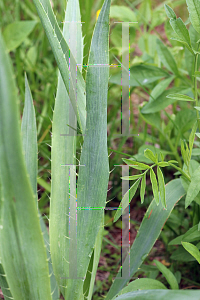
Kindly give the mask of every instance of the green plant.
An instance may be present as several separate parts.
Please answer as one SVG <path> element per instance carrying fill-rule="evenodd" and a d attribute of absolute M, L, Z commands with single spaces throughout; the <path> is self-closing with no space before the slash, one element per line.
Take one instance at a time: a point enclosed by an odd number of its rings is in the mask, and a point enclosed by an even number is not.
<path fill-rule="evenodd" d="M 104 212 L 109 174 L 107 146 L 107 94 L 109 73 L 108 44 L 110 0 L 105 0 L 95 27 L 91 44 L 87 69 L 86 84 L 82 76 L 83 42 L 80 20 L 79 1 L 68 1 L 65 17 L 65 22 L 62 33 L 58 25 L 49 0 L 33 0 L 52 48 L 59 70 L 57 90 L 52 126 L 51 173 L 51 191 L 49 236 L 37 204 L 37 133 L 34 106 L 27 78 L 25 75 L 25 104 L 20 132 L 18 97 L 12 68 L 4 41 L 0 33 L 0 211 L 0 285 L 6 299 L 58 299 L 61 293 L 65 299 L 92 299 L 94 281 L 100 255 L 104 223 Z M 148 149 L 144 154 L 156 164 L 151 166 L 136 162 L 133 168 L 150 171 L 155 199 L 148 208 L 130 252 L 130 277 L 135 274 L 153 246 L 177 201 L 186 194 L 188 181 L 192 180 L 187 191 L 194 190 L 194 177 L 190 171 L 191 148 L 194 142 L 196 127 L 194 126 L 189 139 L 189 150 L 182 150 L 187 169 L 176 168 L 184 175 L 179 179 L 173 180 L 165 186 L 163 177 L 159 167 L 170 165 L 173 161 L 164 162 L 163 155 L 158 163 L 158 156 Z M 173 291 L 178 289 L 178 284 L 173 274 L 158 262 L 155 262 L 158 268 L 164 275 L 173 290 L 166 290 L 166 286 L 157 280 L 143 278 L 130 283 L 125 287 L 131 278 L 121 278 L 120 270 L 105 299 L 113 299 L 118 295 L 118 299 L 148 299 L 150 294 L 158 300 L 161 294 L 163 299 L 179 297 L 194 299 L 199 296 L 199 291 Z M 80 131 L 83 135 L 83 143 L 79 166 L 77 192 L 77 207 L 76 202 L 76 136 Z M 184 240 L 184 246 L 199 258 L 198 251 Z M 158 166 L 160 195 L 157 188 L 156 177 L 152 168 Z M 138 177 L 143 177 L 141 195 L 143 202 L 146 171 Z M 67 41 L 77 29 L 77 39 Z M 77 215 L 77 243 L 76 240 L 76 213 Z M 131 160 L 123 160 L 133 166 Z M 76 101 L 76 78 L 77 80 L 77 104 Z M 129 190 L 134 194 L 136 187 Z M 77 26 L 71 26 L 73 22 L 77 22 Z M 144 289 L 147 291 L 134 291 L 138 289 Z M 183 185 L 183 176 L 187 179 Z M 189 204 L 193 200 L 190 195 Z M 129 259 L 127 255 L 125 262 Z"/>

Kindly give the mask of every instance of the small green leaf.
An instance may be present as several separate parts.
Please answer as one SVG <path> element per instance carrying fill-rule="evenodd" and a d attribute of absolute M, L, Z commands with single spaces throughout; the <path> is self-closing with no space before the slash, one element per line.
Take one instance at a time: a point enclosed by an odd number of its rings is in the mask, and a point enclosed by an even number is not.
<path fill-rule="evenodd" d="M 146 184 L 146 173 L 144 173 L 142 178 L 140 192 L 141 203 L 145 202 L 144 201 L 144 197 Z"/>
<path fill-rule="evenodd" d="M 200 253 L 197 247 L 194 245 L 190 243 L 186 242 L 182 242 L 183 247 L 197 260 L 200 265 Z"/>
<path fill-rule="evenodd" d="M 164 161 L 164 157 L 162 153 L 163 152 L 160 152 L 160 156 L 163 163 Z"/>
<path fill-rule="evenodd" d="M 150 171 L 150 178 L 152 186 L 153 192 L 153 193 L 155 200 L 156 204 L 159 205 L 159 199 L 158 188 L 156 176 L 153 170 L 151 168 Z"/>
<path fill-rule="evenodd" d="M 168 163 L 179 163 L 177 161 L 173 160 L 169 160 Z"/>
<path fill-rule="evenodd" d="M 165 67 L 173 73 L 177 75 L 179 74 L 179 73 L 176 62 L 170 51 L 168 49 L 163 43 L 161 40 L 157 39 L 156 41 L 157 43 L 156 48 L 159 58 Z"/>
<path fill-rule="evenodd" d="M 153 153 L 150 149 L 146 149 L 144 152 L 144 156 L 148 158 L 155 163 L 157 163 L 156 158 Z"/>
<path fill-rule="evenodd" d="M 197 121 L 196 121 L 193 126 L 192 131 L 189 137 L 189 141 L 190 155 L 189 153 L 190 157 L 191 159 L 192 150 L 194 142 L 196 130 L 197 130 L 198 125 Z"/>
<path fill-rule="evenodd" d="M 163 167 L 169 166 L 168 162 L 160 162 L 159 161 L 158 166 Z"/>
<path fill-rule="evenodd" d="M 122 159 L 123 161 L 131 167 L 139 170 L 145 170 L 151 168 L 147 165 L 136 161 L 134 161 L 130 159 Z"/>
<path fill-rule="evenodd" d="M 178 100 L 185 101 L 194 101 L 196 100 L 186 95 L 180 94 L 170 94 L 165 97 Z"/>
<path fill-rule="evenodd" d="M 172 290 L 176 290 L 179 289 L 178 283 L 176 278 L 172 272 L 161 263 L 159 261 L 155 260 L 152 262 L 154 262 L 159 270 L 163 275 L 166 279 L 170 286 Z"/>
<path fill-rule="evenodd" d="M 188 8 L 190 20 L 195 30 L 199 33 L 200 33 L 200 4 L 199 0 L 186 0 L 186 1 Z"/>
<path fill-rule="evenodd" d="M 115 215 L 114 218 L 114 222 L 116 222 L 121 216 L 125 208 L 127 207 L 134 196 L 138 187 L 140 180 L 141 179 L 138 179 L 125 194 L 121 202 L 120 203 L 119 208 L 122 208 L 123 205 L 123 210 L 121 209 L 117 210 Z"/>
<path fill-rule="evenodd" d="M 121 177 L 121 179 L 126 180 L 134 180 L 142 177 L 142 174 L 137 174 L 139 175 L 127 176 Z"/>
<path fill-rule="evenodd" d="M 191 47 L 191 43 L 189 33 L 186 27 L 186 26 L 180 17 L 179 18 L 175 20 L 176 19 L 170 19 L 170 23 L 174 31 L 178 36 L 180 39 L 186 43 Z"/>
<path fill-rule="evenodd" d="M 165 4 L 164 3 L 165 10 L 167 15 L 169 19 L 175 19 L 176 21 L 176 15 L 172 8 Z"/>
<path fill-rule="evenodd" d="M 157 174 L 159 186 L 160 195 L 161 199 L 161 201 L 164 207 L 166 208 L 166 200 L 165 185 L 164 179 L 161 169 L 160 170 L 159 166 L 157 166 Z"/>
<path fill-rule="evenodd" d="M 185 201 L 185 208 L 187 208 L 191 203 L 197 195 L 199 193 L 200 189 L 199 181 L 200 173 L 200 167 L 198 167 L 198 168 L 191 176 L 191 181 L 188 189 L 187 194 Z"/>

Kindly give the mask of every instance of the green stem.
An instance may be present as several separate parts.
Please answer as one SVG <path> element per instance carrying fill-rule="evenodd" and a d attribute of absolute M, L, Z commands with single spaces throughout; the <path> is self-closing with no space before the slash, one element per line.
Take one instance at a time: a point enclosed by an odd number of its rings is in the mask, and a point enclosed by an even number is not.
<path fill-rule="evenodd" d="M 195 75 L 194 80 L 194 87 L 195 101 L 197 107 L 198 105 L 198 98 L 197 83 L 197 78 Z M 198 53 L 197 52 L 195 56 L 194 71 L 194 75 L 196 71 L 197 71 L 198 61 Z M 200 132 L 200 124 L 198 118 L 199 120 L 199 113 L 197 109 L 196 111 L 197 117 L 199 130 Z M 198 52 L 199 46 L 199 42 L 198 45 L 197 50 Z"/>

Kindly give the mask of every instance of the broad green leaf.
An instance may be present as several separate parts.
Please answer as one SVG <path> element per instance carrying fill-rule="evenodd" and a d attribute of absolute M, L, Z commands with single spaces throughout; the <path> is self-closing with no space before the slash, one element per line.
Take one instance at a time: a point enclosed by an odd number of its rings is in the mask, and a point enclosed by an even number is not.
<path fill-rule="evenodd" d="M 3 32 L 3 37 L 6 44 L 6 47 L 8 52 L 12 51 L 18 47 L 27 37 L 32 31 L 37 23 L 37 21 L 17 21 L 6 26 L 6 27 Z"/>
<path fill-rule="evenodd" d="M 197 0 L 186 0 L 187 6 L 189 12 L 190 20 L 195 30 L 199 33 L 200 33 L 200 2 Z"/>
<path fill-rule="evenodd" d="M 175 99 L 167 98 L 166 96 L 173 93 L 182 92 L 187 92 L 191 89 L 183 87 L 173 87 L 173 88 L 166 90 L 156 99 L 154 100 L 156 101 L 148 102 L 143 108 L 142 106 L 141 113 L 143 114 L 154 113 L 159 111 L 165 108 L 169 105 L 174 103 L 177 100 Z"/>
<path fill-rule="evenodd" d="M 139 107 L 138 106 L 139 112 L 139 114 L 146 123 L 151 125 L 152 126 L 157 127 L 155 128 L 160 129 L 161 125 L 161 118 L 159 113 L 157 112 L 158 113 L 143 114 L 141 113 L 141 109 L 143 108 Z"/>
<path fill-rule="evenodd" d="M 186 242 L 182 242 L 183 247 L 197 260 L 200 265 L 200 253 L 197 247 L 194 245 L 190 243 Z"/>
<path fill-rule="evenodd" d="M 144 152 L 145 157 L 149 158 L 149 159 L 155 163 L 157 163 L 156 157 L 155 157 L 153 153 L 150 149 L 146 149 Z"/>
<path fill-rule="evenodd" d="M 165 79 L 160 81 L 154 88 L 151 93 L 151 97 L 149 97 L 149 101 L 155 101 L 151 98 L 153 97 L 155 99 L 159 97 L 166 89 L 170 84 L 175 77 L 173 74 L 171 77 Z"/>
<path fill-rule="evenodd" d="M 153 66 L 142 64 L 138 65 L 136 65 L 131 67 L 130 70 L 130 80 L 124 85 L 137 86 L 141 86 L 139 85 L 145 86 L 149 84 L 169 75 L 167 72 L 160 68 Z M 121 85 L 121 72 L 118 73 L 113 75 L 112 75 L 109 81 L 112 83 L 117 83 L 115 84 Z"/>
<path fill-rule="evenodd" d="M 191 203 L 197 195 L 199 193 L 200 189 L 199 181 L 200 173 L 200 167 L 198 167 L 198 168 L 191 176 L 191 180 L 187 193 L 185 201 L 185 208 L 187 208 Z"/>
<path fill-rule="evenodd" d="M 195 261 L 195 259 L 190 253 L 186 251 L 184 247 L 182 246 L 183 245 L 179 246 L 177 250 L 176 249 L 170 257 L 170 259 L 181 262 L 188 262 Z M 199 247 L 200 249 L 200 246 Z"/>
<path fill-rule="evenodd" d="M 189 101 L 194 101 L 196 100 L 186 95 L 180 94 L 170 94 L 166 96 L 167 98 L 176 99 L 174 100 Z"/>
<path fill-rule="evenodd" d="M 176 290 L 179 289 L 178 283 L 175 276 L 174 275 L 170 270 L 161 263 L 159 261 L 155 260 L 153 262 L 155 263 L 157 267 L 166 279 L 170 286 L 172 290 Z"/>
<path fill-rule="evenodd" d="M 172 40 L 177 41 L 184 45 L 194 57 L 195 53 L 193 49 L 188 45 L 189 44 L 179 38 L 178 35 L 174 34 L 173 38 L 172 36 L 171 39 Z"/>
<path fill-rule="evenodd" d="M 164 7 L 167 15 L 169 19 L 175 19 L 176 21 L 176 15 L 172 8 L 170 7 L 166 4 L 164 4 Z"/>
<path fill-rule="evenodd" d="M 182 237 L 182 240 L 180 241 L 186 242 L 190 242 L 199 241 L 200 239 L 200 231 L 198 229 L 198 225 L 196 225 L 194 226 L 187 231 Z"/>
<path fill-rule="evenodd" d="M 35 196 L 35 200 L 36 206 L 38 209 L 37 192 L 37 177 L 38 169 L 37 165 L 38 159 L 37 135 L 36 120 L 32 97 L 26 74 L 25 75 L 25 102 L 23 114 L 22 119 L 21 129 L 22 135 L 22 141 L 25 158 L 26 167 L 29 175 L 32 188 Z M 51 258 L 49 246 L 49 235 L 45 223 L 39 210 L 40 224 L 43 236 L 46 249 L 47 256 L 49 269 L 49 274 L 51 286 L 52 300 L 57 300 L 59 296 L 59 292 L 56 280 L 54 275 Z"/>
<path fill-rule="evenodd" d="M 123 161 L 131 167 L 139 170 L 143 170 L 150 169 L 150 168 L 149 166 L 139 162 L 131 160 L 132 159 L 122 159 Z"/>
<path fill-rule="evenodd" d="M 139 290 L 146 290 L 163 289 L 167 289 L 165 285 L 159 281 L 154 279 L 146 278 L 139 278 L 131 282 L 124 288 L 118 293 L 118 296 L 120 296 L 120 295 Z M 115 296 L 112 300 L 117 299 Z"/>
<path fill-rule="evenodd" d="M 38 213 L 35 202 L 34 192 L 29 179 L 23 153 L 22 142 L 20 128 L 20 117 L 16 85 L 14 81 L 13 69 L 9 58 L 6 52 L 6 46 L 0 33 L 0 107 L 0 174 L 4 201 L 3 202 L 3 223 L 0 232 L 0 250 L 2 263 L 13 298 L 18 299 L 34 299 L 36 300 L 51 299 L 51 292 L 46 251 L 42 234 Z"/>
<path fill-rule="evenodd" d="M 127 207 L 134 196 L 137 190 L 138 186 L 140 182 L 140 179 L 138 179 L 125 194 L 121 202 L 120 203 L 119 208 L 122 208 L 123 206 L 123 210 L 121 209 L 116 211 L 114 218 L 114 222 L 115 222 L 120 218 L 123 213 L 125 208 Z"/>
<path fill-rule="evenodd" d="M 157 174 L 159 186 L 160 195 L 161 201 L 164 207 L 166 208 L 166 200 L 165 185 L 164 179 L 161 169 L 160 170 L 159 166 L 157 166 Z"/>
<path fill-rule="evenodd" d="M 140 195 L 141 203 L 145 202 L 144 201 L 144 197 L 146 184 L 146 173 L 144 173 L 142 177 L 141 186 L 140 191 Z"/>
<path fill-rule="evenodd" d="M 121 277 L 121 268 L 119 265 L 119 271 L 116 278 L 113 283 L 105 299 L 110 300 L 120 292 L 126 285 L 137 271 L 140 266 L 152 248 L 155 242 L 158 237 L 165 222 L 169 216 L 174 206 L 179 199 L 185 195 L 185 192 L 182 186 L 180 179 L 176 179 L 166 184 L 166 198 L 167 210 L 163 209 L 162 203 L 156 204 L 154 200 L 151 203 L 140 226 L 139 230 L 131 248 L 130 254 L 125 259 L 126 263 L 130 259 L 130 278 L 125 278 Z M 159 300 L 162 298 L 158 298 Z M 123 265 L 122 268 L 123 271 Z"/>
<path fill-rule="evenodd" d="M 174 31 L 180 39 L 181 40 L 188 44 L 189 46 L 190 47 L 191 47 L 191 43 L 189 33 L 186 27 L 186 26 L 180 17 L 176 19 L 170 19 L 170 23 Z"/>
<path fill-rule="evenodd" d="M 162 42 L 161 40 L 157 39 L 157 42 L 156 49 L 159 57 L 164 66 L 173 73 L 177 75 L 179 74 L 179 73 L 176 62 L 174 59 L 174 58 L 171 53 L 168 49 Z"/>
<path fill-rule="evenodd" d="M 200 111 L 200 107 L 195 106 L 194 108 L 199 111 Z"/>
<path fill-rule="evenodd" d="M 121 5 L 111 5 L 110 12 L 110 18 L 119 19 L 120 21 L 129 22 L 127 21 L 133 22 L 137 22 L 137 19 L 135 14 L 134 11 L 129 8 L 129 7 Z"/>
<path fill-rule="evenodd" d="M 153 170 L 151 168 L 150 171 L 150 178 L 152 186 L 153 192 L 153 193 L 155 200 L 156 204 L 159 205 L 159 201 L 158 186 L 156 176 Z"/>
<path fill-rule="evenodd" d="M 182 134 L 186 132 L 192 128 L 196 120 L 196 111 L 191 109 L 185 108 L 187 109 L 183 109 L 176 114 L 176 118 L 174 122 L 175 122 L 176 126 L 179 128 L 178 132 Z"/>
<path fill-rule="evenodd" d="M 151 6 L 151 1 L 149 0 L 144 0 L 143 2 L 142 0 L 141 6 L 140 4 L 139 11 L 140 21 L 145 22 L 145 24 L 146 24 L 150 23 L 151 19 L 151 13 L 152 15 Z"/>
<path fill-rule="evenodd" d="M 124 294 L 118 297 L 117 300 L 165 300 L 178 300 L 176 299 L 186 300 L 190 299 L 191 300 L 196 300 L 200 298 L 200 293 L 199 291 L 191 290 L 162 290 L 158 289 L 160 290 L 148 290 L 131 292 Z"/>

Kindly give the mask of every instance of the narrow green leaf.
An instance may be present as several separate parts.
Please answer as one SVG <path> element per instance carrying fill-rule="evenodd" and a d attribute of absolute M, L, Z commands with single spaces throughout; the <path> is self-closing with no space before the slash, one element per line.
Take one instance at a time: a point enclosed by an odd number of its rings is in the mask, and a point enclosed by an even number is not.
<path fill-rule="evenodd" d="M 152 262 L 154 262 L 159 270 L 163 275 L 166 279 L 170 286 L 172 290 L 176 290 L 179 289 L 178 283 L 176 278 L 172 272 L 161 263 L 159 261 L 155 260 Z"/>
<path fill-rule="evenodd" d="M 23 150 L 25 158 L 26 165 L 35 197 L 36 207 L 38 207 L 37 194 L 37 176 L 38 164 L 37 160 L 38 158 L 37 151 L 38 153 L 37 140 L 37 134 L 36 121 L 35 112 L 33 104 L 33 101 L 27 77 L 25 72 L 25 103 L 22 118 L 21 130 L 22 134 L 22 138 Z"/>
<path fill-rule="evenodd" d="M 109 170 L 107 146 L 107 101 L 109 70 L 109 22 L 110 0 L 105 0 L 95 26 L 91 43 L 86 80 L 86 106 L 87 110 L 86 133 L 81 153 L 77 192 L 77 201 L 78 205 L 77 212 L 77 277 L 85 278 L 87 272 L 90 259 L 101 224 L 103 213 L 106 202 L 109 174 Z M 67 288 L 65 294 L 65 299 L 79 300 L 83 299 L 83 279 L 67 279 Z M 86 210 L 85 207 L 90 207 L 90 210 Z"/>
<path fill-rule="evenodd" d="M 194 101 L 196 100 L 186 95 L 180 94 L 170 94 L 166 96 L 167 98 L 176 99 L 174 100 L 189 101 Z"/>
<path fill-rule="evenodd" d="M 175 19 L 176 21 L 176 15 L 172 8 L 170 7 L 166 4 L 164 4 L 164 7 L 167 15 L 169 19 Z"/>
<path fill-rule="evenodd" d="M 155 86 L 151 93 L 151 98 L 150 96 L 149 101 L 155 101 L 152 98 L 156 99 L 157 98 L 163 93 L 170 84 L 175 77 L 175 75 L 173 75 L 169 77 L 163 80 L 162 80 L 156 85 Z"/>
<path fill-rule="evenodd" d="M 200 265 L 200 252 L 196 246 L 190 243 L 186 242 L 182 242 L 183 247 L 197 260 Z"/>
<path fill-rule="evenodd" d="M 124 159 L 122 158 L 123 161 L 131 167 L 139 170 L 144 170 L 149 169 L 151 168 L 147 165 L 143 163 L 138 162 L 131 159 Z"/>
<path fill-rule="evenodd" d="M 179 74 L 179 73 L 176 62 L 174 59 L 174 58 L 171 53 L 168 49 L 163 43 L 161 40 L 157 39 L 156 42 L 157 42 L 156 47 L 157 52 L 159 57 L 161 61 L 167 69 L 171 71 L 173 73 L 177 75 Z"/>
<path fill-rule="evenodd" d="M 163 167 L 169 166 L 168 162 L 160 162 L 159 161 L 158 166 Z"/>
<path fill-rule="evenodd" d="M 153 153 L 150 149 L 146 149 L 144 152 L 145 157 L 149 158 L 149 159 L 155 163 L 157 163 L 156 158 Z"/>
<path fill-rule="evenodd" d="M 153 193 L 155 200 L 156 204 L 159 205 L 159 199 L 158 188 L 156 176 L 153 170 L 151 168 L 150 171 L 150 178 L 152 186 L 153 192 Z"/>
<path fill-rule="evenodd" d="M 140 179 L 138 179 L 125 194 L 121 202 L 120 203 L 119 208 L 122 208 L 123 205 L 123 212 L 122 209 L 118 209 L 115 214 L 114 218 L 114 222 L 115 222 L 120 218 L 123 213 L 125 208 L 127 207 L 134 196 L 137 190 L 138 186 L 140 182 Z"/>
<path fill-rule="evenodd" d="M 127 176 L 121 177 L 121 179 L 126 180 L 134 180 L 142 177 L 142 174 L 137 174 L 139 175 Z"/>
<path fill-rule="evenodd" d="M 165 185 L 164 179 L 161 169 L 160 170 L 159 166 L 157 166 L 157 174 L 159 186 L 160 195 L 161 201 L 164 207 L 166 208 L 166 200 Z"/>
<path fill-rule="evenodd" d="M 165 222 L 169 216 L 174 206 L 178 200 L 185 195 L 185 192 L 180 179 L 176 179 L 169 182 L 166 186 L 166 198 L 167 210 L 163 209 L 161 201 L 157 207 L 157 205 L 154 200 L 151 203 L 140 226 L 139 230 L 131 248 L 130 254 L 125 259 L 125 263 L 130 261 L 130 278 L 125 278 L 121 277 L 121 268 L 119 265 L 119 270 L 117 275 L 105 299 L 110 300 L 122 290 L 130 280 L 142 263 L 144 259 L 150 251 L 159 235 L 163 226 Z M 159 295 L 158 300 L 162 299 L 159 290 Z M 148 295 L 147 299 L 149 299 L 149 291 Z M 141 298 L 142 300 L 145 298 Z M 123 265 L 122 268 L 123 271 Z"/>
<path fill-rule="evenodd" d="M 197 0 L 186 0 L 187 6 L 189 12 L 190 20 L 195 30 L 199 33 L 200 33 L 200 2 Z"/>
<path fill-rule="evenodd" d="M 35 197 L 36 206 L 38 209 L 37 192 L 37 178 L 38 168 L 37 163 L 38 159 L 37 134 L 36 121 L 35 112 L 33 104 L 33 101 L 27 77 L 25 72 L 25 103 L 23 112 L 21 129 L 22 135 L 22 141 L 25 158 L 26 167 L 29 175 L 31 184 Z M 52 265 L 50 252 L 49 245 L 49 235 L 46 226 L 42 217 L 40 211 L 39 211 L 40 224 L 43 236 L 46 249 L 47 259 L 48 257 L 49 274 L 51 286 L 52 300 L 57 300 L 59 296 L 59 292 L 56 280 L 54 274 Z"/>
<path fill-rule="evenodd" d="M 186 27 L 186 26 L 180 17 L 175 20 L 176 19 L 170 19 L 170 23 L 174 31 L 182 41 L 183 41 L 189 45 L 189 47 L 191 47 L 191 43 L 189 33 Z"/>
<path fill-rule="evenodd" d="M 9 58 L 6 52 L 6 48 L 1 33 L 0 34 L 0 108 L 0 174 L 4 201 L 3 202 L 3 223 L 0 232 L 0 250 L 2 263 L 13 298 L 18 299 L 32 299 L 36 300 L 51 299 L 51 292 L 46 251 L 43 238 L 38 214 L 35 202 L 34 193 L 28 175 L 22 148 L 22 142 L 20 128 L 20 116 L 17 95 L 17 90 L 14 78 L 12 66 Z"/>
<path fill-rule="evenodd" d="M 3 37 L 6 44 L 7 51 L 9 52 L 14 50 L 15 49 L 24 41 L 34 28 L 37 23 L 37 21 L 17 21 L 6 26 L 3 32 Z"/>
<path fill-rule="evenodd" d="M 198 167 L 198 168 L 191 176 L 191 181 L 188 189 L 187 194 L 185 201 L 185 208 L 187 208 L 191 203 L 197 195 L 199 193 L 200 189 L 199 181 L 200 173 L 200 167 Z"/>
<path fill-rule="evenodd" d="M 176 299 L 186 300 L 190 299 L 191 300 L 196 300 L 200 298 L 200 293 L 199 291 L 189 290 L 143 290 L 145 291 L 140 291 L 130 292 L 122 295 L 117 298 L 117 300 L 148 300 L 152 299 L 155 300 L 178 300 Z"/>
<path fill-rule="evenodd" d="M 85 135 L 86 115 L 86 104 L 85 87 L 85 83 L 82 75 L 79 68 L 77 68 L 77 75 L 72 73 L 69 70 L 69 60 L 71 65 L 76 65 L 77 63 L 73 54 L 69 51 L 69 47 L 67 42 L 63 36 L 54 14 L 49 0 L 33 0 L 39 16 L 54 54 L 60 72 L 68 94 L 70 93 L 71 102 L 74 110 L 76 112 L 77 118 L 81 130 Z M 77 89 L 77 98 L 76 95 L 76 87 Z M 69 77 L 70 79 L 70 86 L 69 83 Z M 70 57 L 68 56 L 70 52 Z"/>
<path fill-rule="evenodd" d="M 144 201 L 144 197 L 146 184 L 146 173 L 144 173 L 142 179 L 140 191 L 140 195 L 141 203 L 145 202 Z"/>
<path fill-rule="evenodd" d="M 70 284 L 72 284 L 74 275 L 72 272 L 76 272 L 76 268 L 77 260 L 74 264 L 74 269 L 69 267 L 73 265 L 73 255 L 77 253 L 77 248 L 76 235 L 71 234 L 76 226 L 75 216 L 76 214 L 76 208 L 74 204 L 76 197 L 76 138 L 77 122 L 74 109 L 71 104 L 73 100 L 73 96 L 71 92 L 71 88 L 67 91 L 61 72 L 58 72 L 58 83 L 53 116 L 52 129 L 51 167 L 51 190 L 50 213 L 49 229 L 50 241 L 50 248 L 53 267 L 55 274 L 61 292 L 64 297 L 67 289 L 70 294 Z M 81 26 L 81 21 L 79 1 L 68 0 L 65 14 L 65 20 L 63 28 L 63 34 L 64 40 L 70 44 L 70 61 L 72 54 L 75 61 L 72 61 L 70 69 L 72 78 L 74 78 L 76 71 L 76 62 L 80 65 L 77 71 L 82 70 L 83 56 L 83 48 Z M 75 288 L 74 297 L 80 297 L 80 300 L 83 298 L 83 290 Z M 81 286 L 80 279 L 75 282 Z M 80 107 L 80 112 L 84 111 Z M 75 130 L 70 129 L 75 127 Z M 73 297 L 68 297 L 73 300 Z M 63 134 L 67 136 L 61 136 Z M 74 276 L 79 277 L 79 275 Z M 69 84 L 69 76 L 68 81 Z"/>
<path fill-rule="evenodd" d="M 193 145 L 194 143 L 195 135 L 198 125 L 197 121 L 195 121 L 195 122 L 192 129 L 191 133 L 189 137 L 189 147 L 190 151 L 189 155 L 189 159 L 191 159 Z"/>
<path fill-rule="evenodd" d="M 139 290 L 152 290 L 157 289 L 161 290 L 163 289 L 167 289 L 165 285 L 159 281 L 154 279 L 146 278 L 139 278 L 131 282 L 124 288 L 118 293 L 118 296 L 120 296 L 120 295 Z M 115 296 L 112 300 L 117 299 Z"/>

